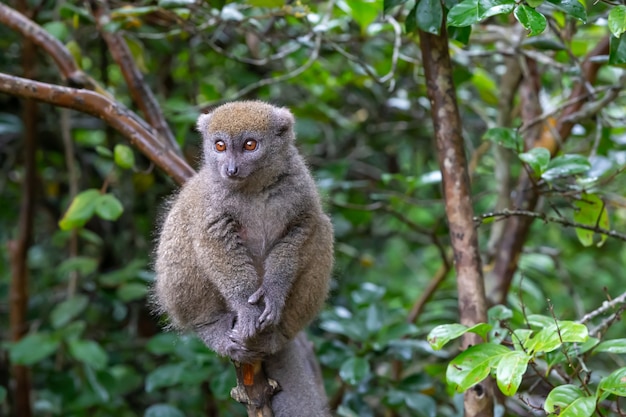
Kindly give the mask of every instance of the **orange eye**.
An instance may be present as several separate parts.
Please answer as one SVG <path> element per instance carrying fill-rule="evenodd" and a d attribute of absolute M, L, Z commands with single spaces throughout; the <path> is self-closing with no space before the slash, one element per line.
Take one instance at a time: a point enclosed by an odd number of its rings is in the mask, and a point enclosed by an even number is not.
<path fill-rule="evenodd" d="M 222 140 L 215 142 L 215 150 L 217 150 L 219 152 L 224 152 L 226 149 L 226 145 Z"/>
<path fill-rule="evenodd" d="M 244 144 L 244 149 L 247 151 L 254 151 L 257 147 L 257 142 L 256 140 L 248 139 Z"/>

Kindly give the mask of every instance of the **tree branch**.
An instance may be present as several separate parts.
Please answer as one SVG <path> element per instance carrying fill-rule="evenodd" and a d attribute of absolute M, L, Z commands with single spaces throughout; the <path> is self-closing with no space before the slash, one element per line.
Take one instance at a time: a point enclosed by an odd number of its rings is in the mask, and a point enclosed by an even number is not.
<path fill-rule="evenodd" d="M 97 84 L 79 68 L 72 56 L 65 46 L 48 32 L 24 15 L 6 5 L 0 2 L 0 22 L 10 28 L 18 32 L 42 49 L 53 59 L 69 86 L 86 88 L 92 90 L 97 90 Z"/>
<path fill-rule="evenodd" d="M 626 234 L 615 231 L 602 228 L 595 225 L 588 225 L 571 221 L 565 218 L 559 217 L 549 216 L 543 213 L 536 212 L 525 210 L 512 210 L 506 209 L 504 210 L 486 213 L 474 218 L 474 221 L 480 224 L 486 219 L 496 217 L 503 217 L 508 218 L 514 216 L 528 217 L 534 219 L 540 219 L 547 223 L 549 222 L 561 224 L 566 227 L 572 227 L 591 231 L 625 241 L 626 241 Z"/>
<path fill-rule="evenodd" d="M 439 163 L 443 179 L 446 215 L 449 223 L 449 232 L 454 253 L 454 262 L 457 274 L 458 300 L 461 323 L 470 326 L 487 320 L 486 303 L 477 233 L 473 225 L 473 211 L 469 178 L 462 134 L 462 125 L 457 105 L 445 26 L 443 26 L 439 36 L 420 31 L 419 36 L 428 94 L 431 104 L 431 114 L 435 131 L 436 144 Z M 485 380 L 466 392 L 464 404 L 466 416 L 493 416 L 493 392 L 490 380 Z M 468 334 L 463 337 L 462 344 L 464 348 L 481 342 L 480 337 Z"/>
<path fill-rule="evenodd" d="M 58 86 L 0 73 L 0 92 L 24 98 L 29 98 L 58 106 L 74 109 L 100 118 L 129 140 L 132 144 L 179 184 L 183 183 L 194 174 L 193 169 L 179 156 L 171 148 L 167 148 L 157 140 L 155 132 L 147 126 L 143 120 L 119 103 L 97 93 L 87 90 Z"/>
<path fill-rule="evenodd" d="M 569 105 L 564 108 L 553 129 L 548 126 L 534 135 L 526 137 L 525 141 L 528 147 L 543 146 L 549 149 L 554 156 L 569 136 L 574 123 L 570 120 L 570 116 L 578 112 L 582 107 L 585 101 L 580 97 L 588 97 L 586 85 L 594 83 L 598 71 L 602 63 L 596 62 L 594 58 L 608 53 L 609 41 L 607 36 L 588 54 L 582 65 L 583 72 L 580 81 L 573 90 L 568 101 Z M 514 273 L 517 268 L 518 259 L 529 232 L 533 218 L 514 216 L 507 219 L 505 228 L 508 232 L 503 235 L 498 245 L 499 250 L 496 256 L 494 267 L 487 280 L 494 287 L 489 292 L 491 304 L 503 303 L 506 298 Z M 539 191 L 535 188 L 533 180 L 524 170 L 520 177 L 516 190 L 516 199 L 513 204 L 515 209 L 534 211 L 539 199 Z"/>
<path fill-rule="evenodd" d="M 117 32 L 112 32 L 103 27 L 110 19 L 108 7 L 105 1 L 99 0 L 90 0 L 89 2 L 100 34 L 108 46 L 109 51 L 120 69 L 129 89 L 132 98 L 141 111 L 148 123 L 157 130 L 163 143 L 180 155 L 181 151 L 175 138 L 167 123 L 159 105 L 149 86 L 145 81 L 141 72 L 133 59 L 132 54 L 123 36 Z"/>

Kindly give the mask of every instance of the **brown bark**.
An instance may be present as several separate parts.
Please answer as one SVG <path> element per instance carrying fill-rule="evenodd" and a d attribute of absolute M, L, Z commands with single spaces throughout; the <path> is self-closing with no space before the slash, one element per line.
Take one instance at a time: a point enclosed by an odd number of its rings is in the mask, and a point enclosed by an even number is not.
<path fill-rule="evenodd" d="M 245 405 L 249 417 L 273 417 L 274 415 L 271 405 L 271 398 L 278 389 L 278 384 L 274 381 L 268 379 L 263 369 L 262 362 L 258 361 L 252 364 L 241 364 L 237 362 L 233 362 L 236 370 L 238 386 L 231 390 L 231 396 L 237 401 Z"/>
<path fill-rule="evenodd" d="M 37 104 L 34 100 L 26 99 L 24 103 L 23 113 L 24 137 L 24 176 L 22 188 L 17 238 L 9 242 L 9 246 L 11 270 L 11 280 L 9 293 L 10 301 L 10 322 L 11 342 L 17 342 L 22 339 L 28 329 L 26 317 L 28 302 L 28 293 L 29 273 L 27 265 L 27 254 L 32 241 L 34 210 L 36 163 L 35 159 L 37 131 Z M 13 404 L 15 415 L 28 417 L 32 415 L 30 395 L 31 388 L 30 373 L 27 367 L 20 365 L 13 365 L 12 372 L 14 381 L 13 394 Z M 36 45 L 28 38 L 23 42 L 22 53 L 22 65 L 25 76 L 32 77 L 35 71 L 36 57 Z M 22 10 L 27 10 L 27 5 L 25 1 L 20 1 L 18 5 Z"/>
<path fill-rule="evenodd" d="M 442 172 L 446 214 L 449 225 L 449 232 L 454 255 L 454 263 L 457 275 L 460 319 L 461 323 L 470 326 L 487 320 L 484 286 L 477 234 L 473 221 L 473 212 L 469 178 L 462 134 L 462 124 L 458 110 L 453 82 L 447 35 L 444 26 L 439 36 L 420 31 L 420 46 L 427 84 L 427 90 L 431 105 L 431 114 L 434 126 L 439 165 Z M 485 380 L 466 392 L 464 405 L 466 416 L 493 416 L 493 392 L 490 380 Z M 465 334 L 462 343 L 464 348 L 481 342 L 480 338 L 473 334 Z"/>
<path fill-rule="evenodd" d="M 167 123 L 159 105 L 149 86 L 144 80 L 141 72 L 133 59 L 132 54 L 124 38 L 120 33 L 109 31 L 102 25 L 110 21 L 108 6 L 105 1 L 97 0 L 90 0 L 90 5 L 98 27 L 100 34 L 105 41 L 112 56 L 119 67 L 129 89 L 130 94 L 134 102 L 139 108 L 148 123 L 157 130 L 163 143 L 180 155 L 181 152 L 177 142 Z"/>
<path fill-rule="evenodd" d="M 104 96 L 92 91 L 59 86 L 48 84 L 0 73 L 0 91 L 19 97 L 30 98 L 58 106 L 74 109 L 101 118 L 125 137 L 139 150 L 180 185 L 195 173 L 192 168 L 179 156 L 171 149 L 164 147 L 156 138 L 156 133 L 145 124 L 140 118 L 120 104 Z"/>
<path fill-rule="evenodd" d="M 596 56 L 609 54 L 609 38 L 606 37 L 588 54 L 582 65 L 582 76 L 580 81 L 572 91 L 568 100 L 570 104 L 564 108 L 556 122 L 555 127 L 550 129 L 550 122 L 543 129 L 537 128 L 534 134 L 530 134 L 525 137 L 525 142 L 527 147 L 543 146 L 550 150 L 552 155 L 556 154 L 562 145 L 569 137 L 573 124 L 567 118 L 582 108 L 588 94 L 586 84 L 592 84 L 595 80 L 602 62 L 593 61 Z M 505 228 L 508 232 L 503 234 L 497 247 L 499 251 L 496 255 L 494 268 L 487 278 L 488 282 L 493 289 L 489 291 L 489 299 L 492 304 L 504 303 L 506 299 L 514 274 L 517 269 L 519 257 L 530 230 L 533 218 L 511 217 L 506 220 Z M 516 190 L 516 197 L 513 203 L 514 209 L 534 211 L 539 200 L 539 193 L 527 172 L 523 172 L 520 176 Z M 530 117 L 534 113 L 530 113 L 524 117 Z"/>
<path fill-rule="evenodd" d="M 91 89 L 96 89 L 95 84 L 92 79 L 85 74 L 78 66 L 70 53 L 64 45 L 44 29 L 38 25 L 21 13 L 0 2 L 0 22 L 10 28 L 20 33 L 26 38 L 42 49 L 53 59 L 69 85 Z"/>

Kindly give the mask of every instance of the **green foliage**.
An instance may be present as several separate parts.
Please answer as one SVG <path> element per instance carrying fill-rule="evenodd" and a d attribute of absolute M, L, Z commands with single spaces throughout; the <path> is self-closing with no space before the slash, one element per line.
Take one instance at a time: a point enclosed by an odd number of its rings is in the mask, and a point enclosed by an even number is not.
<path fill-rule="evenodd" d="M 513 396 L 518 392 L 529 365 L 545 362 L 551 367 L 578 362 L 584 354 L 592 349 L 596 352 L 623 352 L 623 340 L 615 340 L 599 343 L 594 339 L 590 339 L 585 325 L 569 321 L 556 321 L 550 317 L 539 315 L 531 315 L 526 318 L 526 323 L 531 327 L 514 329 L 507 325 L 502 329 L 508 333 L 507 337 L 469 347 L 449 362 L 445 378 L 450 387 L 462 393 L 489 376 L 494 378 L 500 391 L 507 396 Z M 565 384 L 557 386 L 550 391 L 543 406 L 546 413 L 573 416 L 591 416 L 600 402 L 611 395 L 626 396 L 624 381 L 626 368 L 621 368 L 602 378 L 596 384 L 595 395 L 589 395 L 589 387 L 582 381 L 584 389 L 577 385 Z M 428 340 L 433 348 L 439 349 L 443 348 L 442 335 L 446 343 L 461 336 L 469 329 L 459 324 L 449 324 L 435 327 L 429 335 Z M 497 312 L 489 314 L 492 319 L 513 318 L 511 312 L 503 313 L 506 309 L 502 306 L 497 306 Z M 559 355 L 555 356 L 549 353 L 560 350 Z"/>

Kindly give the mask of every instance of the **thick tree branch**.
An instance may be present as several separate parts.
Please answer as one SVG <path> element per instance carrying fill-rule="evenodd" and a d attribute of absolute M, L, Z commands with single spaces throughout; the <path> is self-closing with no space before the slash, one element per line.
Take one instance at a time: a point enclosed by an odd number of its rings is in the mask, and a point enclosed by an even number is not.
<path fill-rule="evenodd" d="M 48 84 L 0 73 L 0 92 L 24 98 L 29 98 L 58 106 L 74 109 L 100 118 L 128 139 L 130 143 L 138 149 L 160 168 L 180 184 L 184 183 L 195 171 L 179 156 L 171 148 L 167 148 L 156 139 L 156 133 L 149 128 L 140 118 L 120 104 L 106 97 L 92 91 Z"/>
<path fill-rule="evenodd" d="M 100 34 L 107 44 L 110 53 L 120 69 L 129 89 L 132 98 L 141 111 L 148 123 L 157 130 L 164 144 L 174 150 L 178 155 L 182 154 L 174 136 L 167 123 L 159 105 L 148 84 L 144 80 L 141 72 L 133 59 L 132 54 L 124 38 L 120 33 L 108 31 L 104 26 L 110 21 L 109 11 L 106 2 L 98 0 L 90 0 L 90 5 L 97 24 Z"/>
<path fill-rule="evenodd" d="M 607 36 L 588 54 L 582 65 L 583 72 L 580 81 L 573 90 L 568 101 L 569 105 L 564 108 L 553 129 L 548 124 L 543 130 L 538 128 L 538 133 L 528 136 L 525 141 L 528 147 L 543 146 L 550 150 L 554 156 L 570 135 L 573 124 L 570 117 L 581 109 L 585 101 L 579 98 L 589 96 L 585 85 L 592 84 L 595 80 L 599 69 L 602 63 L 594 60 L 595 57 L 608 54 L 609 41 Z M 488 283 L 494 287 L 489 292 L 490 303 L 495 304 L 504 303 L 518 264 L 519 257 L 529 232 L 533 218 L 514 216 L 506 220 L 505 228 L 508 232 L 503 235 L 499 244 L 494 267 L 488 278 Z M 516 190 L 516 197 L 513 208 L 519 210 L 534 211 L 539 199 L 539 192 L 534 186 L 533 179 L 524 171 L 521 175 Z"/>
<path fill-rule="evenodd" d="M 55 62 L 69 86 L 86 88 L 92 90 L 96 90 L 96 83 L 79 68 L 72 56 L 65 46 L 48 32 L 24 15 L 6 5 L 0 2 L 0 22 L 10 28 L 20 33 L 26 38 L 45 51 Z"/>
<path fill-rule="evenodd" d="M 449 225 L 449 232 L 454 253 L 454 264 L 456 268 L 460 318 L 461 323 L 470 326 L 487 320 L 484 286 L 477 234 L 473 224 L 473 211 L 469 178 L 462 134 L 462 124 L 458 109 L 452 75 L 452 68 L 448 47 L 448 40 L 444 25 L 440 36 L 420 31 L 419 36 L 428 94 L 431 104 L 431 114 L 435 131 L 436 144 L 440 168 L 442 172 L 446 214 Z M 491 381 L 487 380 L 476 385 L 465 393 L 465 415 L 469 417 L 482 416 L 493 416 L 493 393 Z M 464 348 L 482 341 L 475 335 L 465 334 L 462 344 Z"/>

